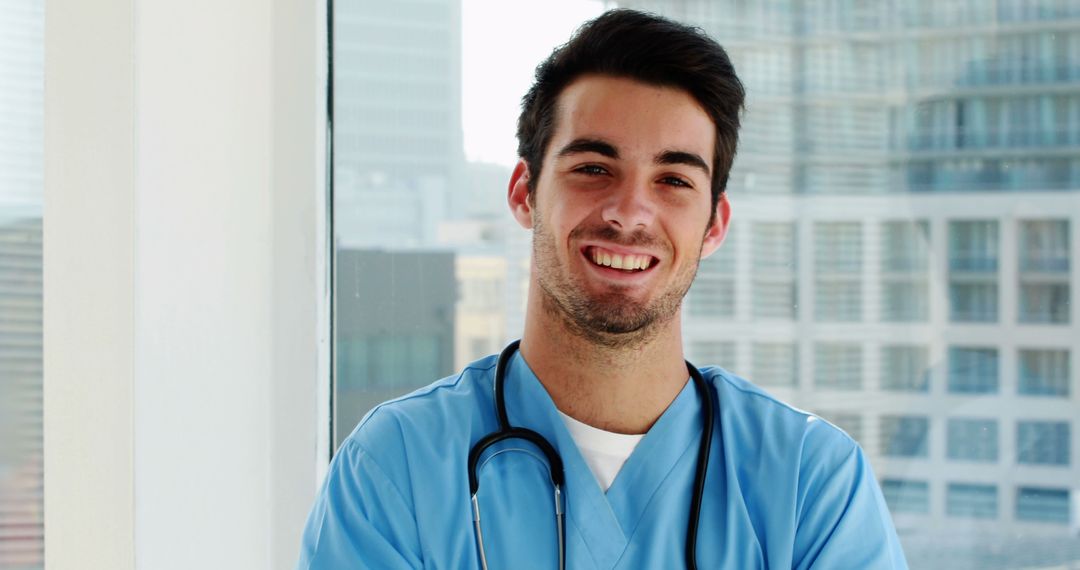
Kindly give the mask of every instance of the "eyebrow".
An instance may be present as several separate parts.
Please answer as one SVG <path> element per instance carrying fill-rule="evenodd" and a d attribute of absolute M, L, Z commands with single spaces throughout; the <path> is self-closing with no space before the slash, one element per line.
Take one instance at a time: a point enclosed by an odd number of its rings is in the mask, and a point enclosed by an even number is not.
<path fill-rule="evenodd" d="M 581 153 L 595 153 L 613 159 L 619 159 L 619 152 L 615 146 L 600 139 L 580 138 L 572 141 L 559 150 L 557 156 L 564 157 Z M 700 169 L 707 177 L 711 176 L 710 168 L 707 162 L 700 156 L 694 153 L 682 151 L 668 150 L 657 154 L 653 161 L 657 164 L 663 164 L 667 165 L 682 164 Z"/>
<path fill-rule="evenodd" d="M 655 161 L 658 164 L 683 164 L 698 168 L 708 177 L 710 176 L 710 168 L 703 158 L 696 154 L 682 151 L 665 151 L 656 156 Z"/>
<path fill-rule="evenodd" d="M 565 146 L 559 151 L 557 156 L 563 157 L 581 153 L 596 153 L 609 158 L 615 159 L 619 158 L 618 150 L 611 144 L 598 139 L 583 139 L 574 140 Z"/>

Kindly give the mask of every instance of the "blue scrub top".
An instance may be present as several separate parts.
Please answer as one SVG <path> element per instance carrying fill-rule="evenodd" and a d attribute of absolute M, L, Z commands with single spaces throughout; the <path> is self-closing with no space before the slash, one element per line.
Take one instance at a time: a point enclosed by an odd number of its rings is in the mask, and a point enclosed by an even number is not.
<path fill-rule="evenodd" d="M 701 369 L 718 403 L 698 536 L 697 559 L 699 568 L 794 568 L 893 569 L 908 568 L 882 494 L 862 450 L 848 435 L 820 418 L 786 405 L 749 382 L 717 367 Z M 335 455 L 304 530 L 298 569 L 479 568 L 467 472 L 468 451 L 479 439 L 498 428 L 493 392 L 496 356 L 475 362 L 460 373 L 375 408 L 364 418 Z M 518 352 L 508 365 L 505 393 L 510 424 L 537 431 L 550 441 L 564 459 L 567 569 L 631 569 L 682 567 L 702 419 L 699 395 L 690 381 L 640 442 L 606 493 L 602 490 L 573 441 L 546 390 Z M 524 442 L 511 439 L 481 456 L 478 495 L 487 561 L 491 569 L 557 568 L 557 537 L 551 481 L 542 454 Z"/>

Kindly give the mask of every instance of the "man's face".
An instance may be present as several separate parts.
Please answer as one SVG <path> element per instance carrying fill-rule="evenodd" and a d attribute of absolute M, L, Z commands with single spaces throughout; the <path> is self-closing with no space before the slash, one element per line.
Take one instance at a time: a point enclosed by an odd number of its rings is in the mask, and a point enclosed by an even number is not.
<path fill-rule="evenodd" d="M 647 333 L 651 326 L 677 317 L 681 301 L 693 281 L 700 258 L 713 252 L 722 241 L 730 210 L 722 196 L 715 223 L 710 227 L 712 162 L 716 126 L 689 93 L 673 88 L 652 86 L 629 79 L 592 75 L 580 78 L 565 88 L 558 100 L 557 120 L 533 196 L 524 196 L 528 170 L 522 162 L 515 171 L 510 188 L 510 202 L 519 223 L 534 230 L 533 270 L 546 310 L 559 312 L 592 338 L 610 343 Z"/>

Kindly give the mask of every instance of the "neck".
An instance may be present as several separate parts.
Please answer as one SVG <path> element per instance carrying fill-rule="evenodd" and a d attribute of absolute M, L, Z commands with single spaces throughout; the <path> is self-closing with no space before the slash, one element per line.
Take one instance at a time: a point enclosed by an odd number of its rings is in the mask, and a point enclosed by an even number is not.
<path fill-rule="evenodd" d="M 634 342 L 599 343 L 578 331 L 556 312 L 544 309 L 541 288 L 532 282 L 529 292 L 526 322 L 520 352 L 562 412 L 588 425 L 616 433 L 637 434 L 646 433 L 684 387 L 689 376 L 682 354 L 680 316 L 677 312 L 668 322 L 653 323 L 653 328 Z"/>

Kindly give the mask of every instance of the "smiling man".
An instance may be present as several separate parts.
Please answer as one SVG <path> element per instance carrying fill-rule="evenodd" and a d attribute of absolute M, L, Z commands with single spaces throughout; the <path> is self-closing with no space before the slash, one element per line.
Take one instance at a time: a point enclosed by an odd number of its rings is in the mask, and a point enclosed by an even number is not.
<path fill-rule="evenodd" d="M 811 415 L 781 403 L 747 381 L 717 367 L 696 368 L 683 360 L 680 308 L 702 258 L 720 248 L 732 213 L 724 190 L 735 151 L 744 91 L 723 49 L 700 31 L 651 15 L 617 9 L 588 23 L 538 67 L 535 85 L 525 97 L 518 130 L 520 160 L 509 182 L 508 203 L 517 223 L 533 232 L 532 266 L 524 335 L 501 354 L 477 361 L 458 374 L 378 407 L 365 417 L 334 458 L 304 534 L 300 568 L 735 568 L 907 568 L 881 493 L 860 447 L 842 431 Z"/>

